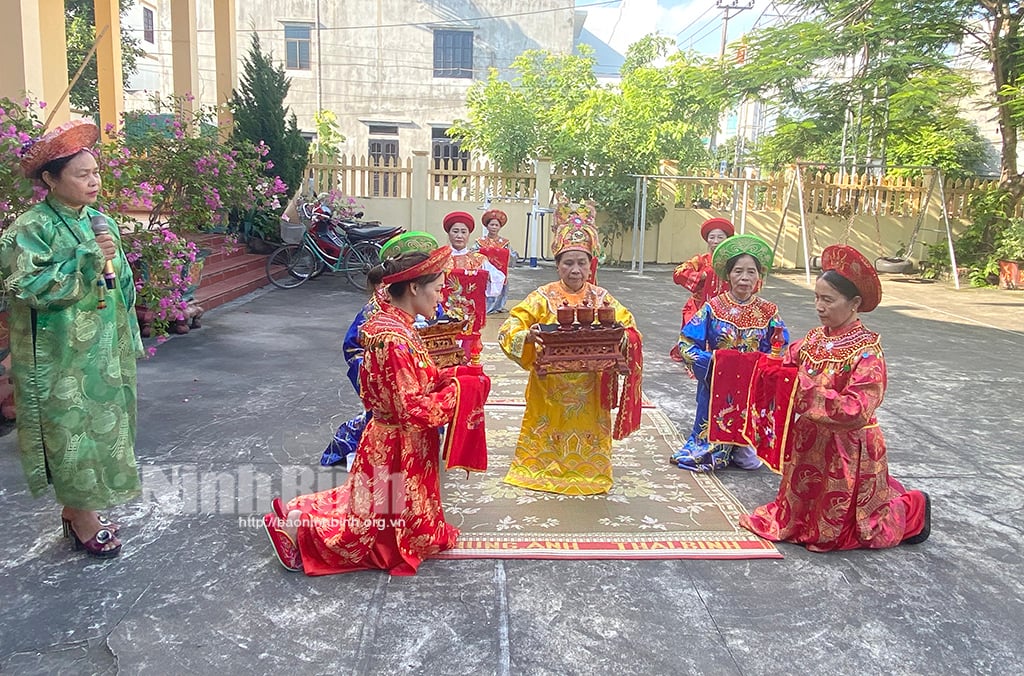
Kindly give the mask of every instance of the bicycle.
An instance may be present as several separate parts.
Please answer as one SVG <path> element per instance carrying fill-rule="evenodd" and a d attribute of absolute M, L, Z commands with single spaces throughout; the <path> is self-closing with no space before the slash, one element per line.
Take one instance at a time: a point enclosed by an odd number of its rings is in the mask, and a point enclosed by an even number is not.
<path fill-rule="evenodd" d="M 384 226 L 356 221 L 347 221 L 337 224 L 327 218 L 309 225 L 282 220 L 280 224 L 281 237 L 286 242 L 268 257 L 266 264 L 266 276 L 273 285 L 284 289 L 295 288 L 311 278 L 326 272 L 344 272 L 349 283 L 361 290 L 367 290 L 367 276 L 371 268 L 379 262 L 379 254 L 384 242 L 403 232 L 405 228 Z"/>

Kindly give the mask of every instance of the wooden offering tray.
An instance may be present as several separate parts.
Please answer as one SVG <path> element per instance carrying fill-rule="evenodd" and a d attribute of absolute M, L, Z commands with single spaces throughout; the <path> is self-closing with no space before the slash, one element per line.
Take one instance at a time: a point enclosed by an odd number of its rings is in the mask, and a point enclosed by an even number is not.
<path fill-rule="evenodd" d="M 539 350 L 534 365 L 535 372 L 541 376 L 552 373 L 604 372 L 613 369 L 623 374 L 628 373 L 628 367 L 625 358 L 621 352 L 620 345 L 625 328 L 619 324 L 607 327 L 596 324 L 583 326 L 574 324 L 567 328 L 563 328 L 556 324 L 541 324 L 543 348 Z"/>
<path fill-rule="evenodd" d="M 438 368 L 462 365 L 467 363 L 465 352 L 458 342 L 459 338 L 468 328 L 469 320 L 452 320 L 444 318 L 432 321 L 428 326 L 418 329 L 420 335 L 428 352 Z"/>

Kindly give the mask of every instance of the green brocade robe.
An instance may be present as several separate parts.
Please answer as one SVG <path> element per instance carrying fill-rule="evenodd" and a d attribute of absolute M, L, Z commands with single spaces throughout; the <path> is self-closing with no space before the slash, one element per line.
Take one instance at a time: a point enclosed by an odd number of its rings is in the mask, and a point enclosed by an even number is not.
<path fill-rule="evenodd" d="M 144 353 L 134 309 L 135 289 L 131 270 L 122 251 L 113 262 L 117 281 L 116 289 L 106 291 L 106 309 L 98 309 L 97 280 L 101 278 L 103 258 L 90 226 L 90 218 L 99 212 L 86 206 L 80 213 L 50 198 L 22 214 L 0 237 L 0 274 L 8 299 L 12 365 L 11 374 L 17 409 L 18 445 L 31 494 L 38 496 L 52 483 L 59 503 L 73 508 L 95 510 L 122 503 L 140 494 L 140 482 L 134 451 L 136 424 L 136 359 Z M 110 234 L 120 243 L 118 228 L 110 222 Z"/>

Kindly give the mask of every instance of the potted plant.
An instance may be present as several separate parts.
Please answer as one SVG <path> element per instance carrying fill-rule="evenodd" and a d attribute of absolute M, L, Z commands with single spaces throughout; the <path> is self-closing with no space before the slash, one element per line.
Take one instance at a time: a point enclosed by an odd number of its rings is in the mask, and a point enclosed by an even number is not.
<path fill-rule="evenodd" d="M 166 336 L 172 326 L 185 322 L 188 318 L 188 294 L 195 284 L 193 268 L 199 251 L 195 243 L 186 239 L 167 228 L 140 230 L 126 239 L 126 256 L 135 273 L 136 306 L 142 337 Z"/>
<path fill-rule="evenodd" d="M 1024 219 L 1012 218 L 999 236 L 996 253 L 1000 289 L 1024 289 Z"/>

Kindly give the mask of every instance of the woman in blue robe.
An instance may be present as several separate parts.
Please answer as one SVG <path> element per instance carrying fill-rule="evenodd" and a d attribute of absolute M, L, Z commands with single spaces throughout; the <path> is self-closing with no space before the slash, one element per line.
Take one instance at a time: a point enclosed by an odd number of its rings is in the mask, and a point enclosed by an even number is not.
<path fill-rule="evenodd" d="M 374 290 L 369 300 L 355 317 L 347 330 L 343 343 L 343 354 L 348 366 L 347 375 L 355 390 L 356 394 L 360 395 L 359 374 L 363 358 L 363 348 L 359 338 L 359 330 L 369 317 L 379 310 L 381 298 L 386 293 L 381 290 Z M 369 412 L 365 411 L 340 425 L 328 446 L 324 451 L 320 460 L 321 466 L 330 466 L 344 462 L 347 470 L 353 459 L 364 429 L 369 419 Z"/>
<path fill-rule="evenodd" d="M 784 344 L 788 344 L 789 337 L 776 305 L 755 295 L 763 275 L 770 267 L 774 257 L 771 246 L 757 235 L 738 235 L 728 238 L 715 249 L 712 264 L 719 278 L 729 283 L 731 289 L 707 301 L 681 330 L 678 347 L 684 363 L 697 380 L 696 413 L 692 430 L 683 447 L 672 455 L 671 461 L 682 469 L 703 472 L 725 468 L 730 462 L 744 469 L 757 469 L 762 463 L 752 448 L 729 445 L 716 445 L 708 443 L 708 421 L 714 351 L 718 349 L 732 349 L 744 352 L 760 351 L 769 354 L 774 328 L 782 327 Z"/>
<path fill-rule="evenodd" d="M 347 375 L 357 395 L 361 396 L 359 378 L 364 352 L 360 331 L 362 327 L 371 316 L 380 311 L 382 303 L 389 302 L 386 286 L 371 289 L 371 297 L 351 323 L 343 340 L 343 355 L 348 366 Z M 321 466 L 329 466 L 345 462 L 346 471 L 350 468 L 365 427 L 371 416 L 370 410 L 364 412 L 341 424 L 327 447 L 322 454 L 320 462 Z M 422 231 L 413 231 L 391 239 L 380 249 L 379 256 L 381 261 L 407 253 L 418 252 L 429 253 L 439 246 L 434 236 Z"/>

